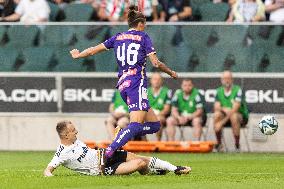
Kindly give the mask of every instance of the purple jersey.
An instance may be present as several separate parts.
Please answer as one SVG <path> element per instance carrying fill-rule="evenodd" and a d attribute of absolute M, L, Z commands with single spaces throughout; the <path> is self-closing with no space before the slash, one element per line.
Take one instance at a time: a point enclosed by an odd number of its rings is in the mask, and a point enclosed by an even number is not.
<path fill-rule="evenodd" d="M 141 31 L 133 30 L 126 31 L 128 32 L 119 33 L 107 40 L 103 44 L 107 49 L 114 48 L 116 59 L 119 67 L 119 71 L 118 75 L 119 79 L 117 86 L 123 99 L 127 104 L 130 112 L 140 110 L 146 111 L 150 108 L 147 96 L 147 88 L 146 65 L 146 60 L 147 56 L 156 52 L 153 46 L 150 38 L 145 32 Z"/>
<path fill-rule="evenodd" d="M 103 44 L 107 49 L 114 48 L 116 59 L 119 68 L 118 79 L 119 77 L 118 85 L 124 81 L 125 79 L 129 79 L 129 77 L 133 77 L 146 79 L 146 60 L 147 56 L 156 52 L 153 46 L 150 38 L 146 32 L 134 30 L 129 30 L 129 31 L 117 34 L 107 40 Z"/>

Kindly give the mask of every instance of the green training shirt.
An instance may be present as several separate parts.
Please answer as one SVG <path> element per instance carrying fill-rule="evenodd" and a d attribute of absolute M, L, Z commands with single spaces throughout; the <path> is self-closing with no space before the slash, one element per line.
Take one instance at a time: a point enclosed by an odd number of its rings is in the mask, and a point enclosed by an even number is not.
<path fill-rule="evenodd" d="M 193 88 L 190 95 L 189 96 L 185 98 L 184 93 L 181 89 L 178 89 L 175 93 L 172 99 L 172 105 L 175 107 L 177 107 L 180 114 L 185 116 L 194 113 L 198 108 L 202 108 L 204 111 L 204 98 L 199 92 L 197 88 Z"/>
<path fill-rule="evenodd" d="M 152 88 L 151 87 L 147 89 L 148 93 L 148 98 L 150 105 L 150 106 L 154 111 L 159 112 L 163 110 L 166 103 L 167 104 L 171 104 L 171 90 L 166 87 L 161 87 L 159 92 L 156 96 L 153 92 Z"/>
<path fill-rule="evenodd" d="M 226 95 L 224 87 L 222 86 L 218 88 L 217 87 L 216 101 L 220 102 L 222 108 L 223 107 L 231 108 L 233 107 L 233 103 L 234 101 L 242 103 L 239 109 L 239 111 L 243 116 L 244 118 L 248 119 L 249 115 L 249 114 L 246 102 L 245 101 L 244 96 L 240 87 L 241 86 L 235 85 L 233 85 L 230 93 Z"/>
<path fill-rule="evenodd" d="M 112 102 L 114 105 L 114 110 L 117 111 L 121 112 L 126 113 L 129 111 L 128 108 L 127 104 L 124 102 L 121 96 L 119 91 L 117 89 L 114 93 L 114 94 L 112 98 Z"/>

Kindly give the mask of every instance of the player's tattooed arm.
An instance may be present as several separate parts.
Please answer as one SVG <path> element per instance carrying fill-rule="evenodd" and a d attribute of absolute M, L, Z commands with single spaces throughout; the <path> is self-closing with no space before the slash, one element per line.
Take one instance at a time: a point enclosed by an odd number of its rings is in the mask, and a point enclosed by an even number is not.
<path fill-rule="evenodd" d="M 98 46 L 88 48 L 81 52 L 77 49 L 74 49 L 70 51 L 70 53 L 72 57 L 72 58 L 76 59 L 78 58 L 82 58 L 94 55 L 100 52 L 107 50 L 105 46 L 103 45 L 105 44 L 101 44 L 97 45 Z"/>
<path fill-rule="evenodd" d="M 53 176 L 52 172 L 56 169 L 51 166 L 48 166 L 44 171 L 44 173 L 43 173 L 45 177 L 48 177 Z"/>
<path fill-rule="evenodd" d="M 150 60 L 154 67 L 155 67 L 159 68 L 162 72 L 166 73 L 173 78 L 176 79 L 178 78 L 177 73 L 169 68 L 163 63 L 159 61 L 158 56 L 157 58 L 156 54 L 150 54 L 149 56 Z"/>

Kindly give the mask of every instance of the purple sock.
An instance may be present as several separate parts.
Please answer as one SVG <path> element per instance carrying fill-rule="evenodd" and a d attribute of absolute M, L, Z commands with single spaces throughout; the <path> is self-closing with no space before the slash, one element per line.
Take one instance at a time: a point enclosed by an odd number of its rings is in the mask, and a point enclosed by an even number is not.
<path fill-rule="evenodd" d="M 114 151 L 126 144 L 129 140 L 137 135 L 140 135 L 142 133 L 143 129 L 143 125 L 140 123 L 135 122 L 131 122 L 127 127 L 120 131 L 116 138 L 115 139 L 109 147 L 111 148 L 111 151 Z"/>
<path fill-rule="evenodd" d="M 160 128 L 161 125 L 159 121 L 157 122 L 145 122 L 143 125 L 143 130 L 141 134 L 141 136 L 143 136 L 147 134 L 152 134 L 157 132 L 161 129 Z"/>

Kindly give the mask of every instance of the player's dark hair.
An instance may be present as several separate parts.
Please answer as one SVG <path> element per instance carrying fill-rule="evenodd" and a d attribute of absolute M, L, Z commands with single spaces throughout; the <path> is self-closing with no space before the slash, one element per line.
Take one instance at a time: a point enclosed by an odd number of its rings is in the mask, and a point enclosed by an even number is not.
<path fill-rule="evenodd" d="M 61 121 L 57 123 L 56 130 L 60 138 L 64 135 L 63 132 L 67 129 L 67 125 L 72 123 L 70 122 L 72 121 L 65 120 L 63 121 Z"/>
<path fill-rule="evenodd" d="M 137 27 L 139 22 L 141 22 L 145 23 L 146 21 L 146 19 L 142 12 L 138 11 L 138 7 L 133 5 L 132 4 L 129 8 L 128 15 L 128 24 L 129 28 L 133 28 Z"/>

